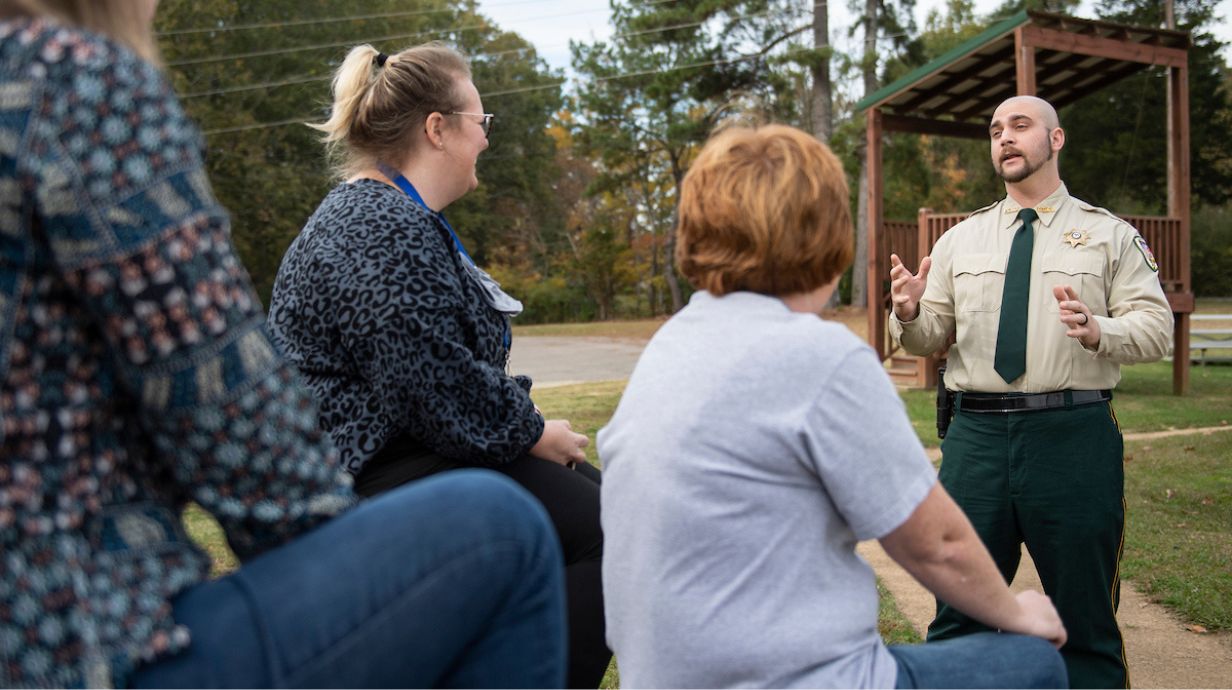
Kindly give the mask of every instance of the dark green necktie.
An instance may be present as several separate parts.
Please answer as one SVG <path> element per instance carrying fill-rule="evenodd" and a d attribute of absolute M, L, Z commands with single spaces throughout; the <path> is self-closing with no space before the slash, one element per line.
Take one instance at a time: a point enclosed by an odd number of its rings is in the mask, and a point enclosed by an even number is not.
<path fill-rule="evenodd" d="M 1024 222 L 1013 238 L 1006 271 L 994 362 L 994 369 L 1008 383 L 1013 382 L 1026 371 L 1027 330 L 1030 278 L 1034 237 L 1032 222 L 1039 217 L 1034 209 L 1024 208 L 1017 215 Z"/>

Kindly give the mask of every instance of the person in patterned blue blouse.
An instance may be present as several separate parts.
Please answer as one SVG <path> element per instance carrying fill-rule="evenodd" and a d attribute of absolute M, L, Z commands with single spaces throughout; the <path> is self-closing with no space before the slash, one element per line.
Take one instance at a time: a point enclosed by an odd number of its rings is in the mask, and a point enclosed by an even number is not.
<path fill-rule="evenodd" d="M 343 467 L 355 475 L 358 494 L 371 497 L 413 480 L 460 468 L 487 467 L 513 478 L 544 504 L 561 540 L 566 568 L 570 687 L 597 687 L 610 661 L 603 616 L 601 566 L 603 540 L 599 522 L 600 473 L 585 461 L 586 436 L 574 433 L 565 419 L 544 420 L 532 400 L 530 378 L 507 374 L 511 319 L 522 307 L 473 261 L 442 211 L 477 186 L 476 159 L 488 146 L 495 116 L 485 112 L 465 58 L 451 48 L 433 42 L 386 56 L 367 44 L 353 48 L 335 74 L 332 116 L 318 127 L 335 156 L 340 182 L 323 200 L 285 254 L 273 287 L 269 318 L 272 334 L 315 391 L 323 427 L 335 441 Z"/>
<path fill-rule="evenodd" d="M 542 506 L 511 481 L 494 473 L 468 472 L 418 483 L 358 506 L 329 437 L 318 430 L 316 406 L 294 370 L 270 341 L 259 302 L 230 242 L 227 216 L 214 199 L 199 156 L 201 140 L 157 68 L 150 0 L 0 0 L 0 687 L 560 686 L 565 676 L 563 579 L 559 546 Z M 193 501 L 215 517 L 244 565 L 226 577 L 209 580 L 210 558 L 184 535 L 180 514 Z"/>

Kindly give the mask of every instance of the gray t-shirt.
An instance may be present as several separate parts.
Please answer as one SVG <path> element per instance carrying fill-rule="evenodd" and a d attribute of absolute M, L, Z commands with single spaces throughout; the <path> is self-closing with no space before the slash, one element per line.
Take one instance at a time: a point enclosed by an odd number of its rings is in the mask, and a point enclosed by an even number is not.
<path fill-rule="evenodd" d="M 857 541 L 884 536 L 905 522 L 937 480 L 886 372 L 871 349 L 841 325 L 791 311 L 777 298 L 739 292 L 718 298 L 701 291 L 657 333 L 641 357 L 612 421 L 598 434 L 598 451 L 603 462 L 602 519 L 605 541 L 603 571 L 608 641 L 617 656 L 623 687 L 894 687 L 897 667 L 876 632 L 878 600 L 873 571 L 854 551 Z"/>

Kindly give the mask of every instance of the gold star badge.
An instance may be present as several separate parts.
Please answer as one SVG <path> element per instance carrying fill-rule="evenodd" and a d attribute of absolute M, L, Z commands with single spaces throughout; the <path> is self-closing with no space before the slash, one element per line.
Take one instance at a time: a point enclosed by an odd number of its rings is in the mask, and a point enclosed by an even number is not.
<path fill-rule="evenodd" d="M 1067 242 L 1070 246 L 1075 248 L 1080 245 L 1086 246 L 1090 238 L 1089 233 L 1085 230 L 1073 229 L 1063 235 L 1063 241 Z"/>

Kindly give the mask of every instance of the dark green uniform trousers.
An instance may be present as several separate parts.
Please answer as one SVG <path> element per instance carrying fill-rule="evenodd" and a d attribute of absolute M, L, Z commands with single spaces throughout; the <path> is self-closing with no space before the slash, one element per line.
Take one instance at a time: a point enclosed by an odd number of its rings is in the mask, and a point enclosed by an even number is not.
<path fill-rule="evenodd" d="M 970 519 L 1008 584 L 1019 566 L 1022 542 L 1026 544 L 1036 566 L 1045 592 L 1052 598 L 1068 631 L 1068 643 L 1061 649 L 1073 688 L 1129 687 L 1123 642 L 1115 617 L 1119 599 L 1119 568 L 1124 535 L 1123 441 L 1109 402 L 1048 410 L 1005 413 L 958 412 L 942 445 L 941 483 Z M 928 629 L 929 642 L 989 629 L 939 601 L 936 618 Z"/>

